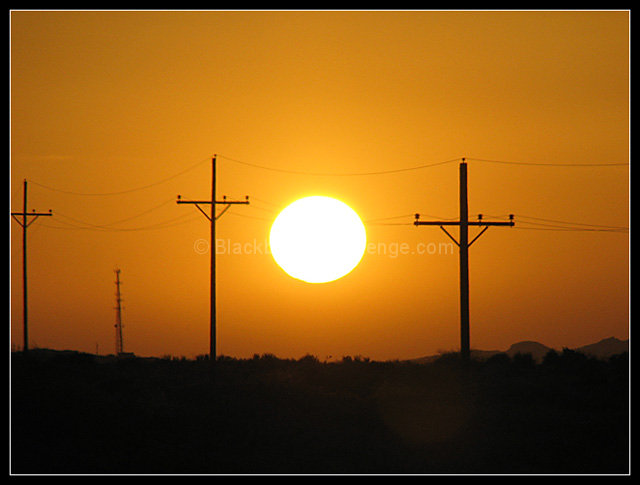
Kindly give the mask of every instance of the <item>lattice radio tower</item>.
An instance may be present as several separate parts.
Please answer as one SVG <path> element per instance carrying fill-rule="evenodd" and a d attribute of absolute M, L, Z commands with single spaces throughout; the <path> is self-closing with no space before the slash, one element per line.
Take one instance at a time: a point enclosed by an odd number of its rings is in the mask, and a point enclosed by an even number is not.
<path fill-rule="evenodd" d="M 115 269 L 116 279 L 115 283 L 116 285 L 116 304 L 115 311 L 116 309 L 115 334 L 115 349 L 116 355 L 123 353 L 123 342 L 121 310 L 122 310 L 121 304 L 122 300 L 120 290 L 120 275 L 121 269 Z"/>

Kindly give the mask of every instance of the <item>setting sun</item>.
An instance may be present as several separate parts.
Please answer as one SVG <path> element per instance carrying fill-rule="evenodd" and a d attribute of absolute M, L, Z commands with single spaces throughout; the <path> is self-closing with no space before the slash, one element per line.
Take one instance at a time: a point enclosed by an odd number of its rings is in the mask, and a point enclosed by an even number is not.
<path fill-rule="evenodd" d="M 296 201 L 285 208 L 277 217 L 271 228 L 270 237 L 271 253 L 278 264 L 289 276 L 311 283 L 325 283 L 339 279 L 354 269 L 362 258 L 366 244 L 366 232 L 363 224 L 356 212 L 342 202 L 332 198 L 320 196 L 311 196 Z"/>

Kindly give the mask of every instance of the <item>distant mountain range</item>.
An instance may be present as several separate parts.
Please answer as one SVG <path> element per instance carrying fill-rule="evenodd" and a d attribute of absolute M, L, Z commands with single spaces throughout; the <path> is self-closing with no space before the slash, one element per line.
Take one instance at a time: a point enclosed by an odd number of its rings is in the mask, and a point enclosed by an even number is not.
<path fill-rule="evenodd" d="M 547 353 L 552 350 L 561 353 L 562 349 L 554 349 L 534 341 L 524 341 L 513 344 L 507 351 L 493 350 L 471 350 L 471 357 L 480 360 L 484 360 L 500 353 L 504 353 L 511 357 L 517 354 L 530 354 L 536 362 L 541 362 Z M 611 356 L 629 351 L 629 340 L 620 340 L 614 337 L 610 337 L 595 343 L 572 349 L 583 354 L 601 359 L 607 359 Z M 410 359 L 411 362 L 420 363 L 427 363 L 436 360 L 441 354 Z"/>

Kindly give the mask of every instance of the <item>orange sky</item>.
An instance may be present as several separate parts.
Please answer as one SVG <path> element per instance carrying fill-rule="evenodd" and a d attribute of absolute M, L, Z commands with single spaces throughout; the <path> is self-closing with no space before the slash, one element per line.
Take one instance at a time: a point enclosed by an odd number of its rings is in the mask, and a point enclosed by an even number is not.
<path fill-rule="evenodd" d="M 29 179 L 29 210 L 53 210 L 53 218 L 40 218 L 29 227 L 29 325 L 31 346 L 109 353 L 114 351 L 115 266 L 121 269 L 125 350 L 141 355 L 193 357 L 208 352 L 209 294 L 209 255 L 197 252 L 197 241 L 209 239 L 209 223 L 194 207 L 175 204 L 175 197 L 209 198 L 211 155 L 218 153 L 218 194 L 234 198 L 251 197 L 251 205 L 234 207 L 218 221 L 217 236 L 225 241 L 264 244 L 277 211 L 299 197 L 324 194 L 345 201 L 365 220 L 407 215 L 386 221 L 405 225 L 367 225 L 368 241 L 391 248 L 405 242 L 413 252 L 421 244 L 449 242 L 437 227 L 412 227 L 412 212 L 453 219 L 458 215 L 458 170 L 456 162 L 419 170 L 373 176 L 315 176 L 269 171 L 237 163 L 230 159 L 291 171 L 348 173 L 384 171 L 462 158 L 565 164 L 629 162 L 629 12 L 11 12 L 11 210 L 22 210 L 22 179 Z M 526 224 L 519 216 L 614 226 L 629 226 L 629 167 L 572 167 L 498 164 L 469 160 L 469 213 L 502 216 L 515 213 L 517 228 L 490 228 L 470 249 L 471 347 L 501 350 L 520 340 L 534 340 L 558 348 L 584 345 L 611 336 L 629 338 L 629 233 L 529 230 L 553 228 Z M 454 254 L 366 254 L 354 272 L 330 284 L 313 285 L 289 278 L 267 254 L 218 255 L 218 353 L 239 357 L 270 352 L 282 357 L 363 355 L 375 359 L 411 358 L 459 348 L 458 255 Z M 11 219 L 11 342 L 19 347 L 22 341 L 21 228 Z"/>

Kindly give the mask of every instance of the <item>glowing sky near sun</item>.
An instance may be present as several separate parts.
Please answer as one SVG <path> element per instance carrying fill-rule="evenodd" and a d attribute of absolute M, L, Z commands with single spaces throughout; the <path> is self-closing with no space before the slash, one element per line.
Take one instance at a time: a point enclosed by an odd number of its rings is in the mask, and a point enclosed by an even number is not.
<path fill-rule="evenodd" d="M 275 217 L 293 201 L 319 194 L 347 204 L 365 222 L 368 250 L 348 275 L 326 284 L 308 284 L 285 273 L 267 250 L 217 256 L 218 352 L 240 358 L 268 352 L 284 357 L 361 355 L 376 359 L 413 358 L 459 347 L 459 276 L 457 251 L 436 249 L 451 242 L 440 229 L 412 227 L 414 212 L 426 218 L 458 218 L 457 163 L 370 176 L 320 176 L 307 173 L 346 174 L 394 170 L 463 157 L 546 163 L 629 162 L 629 11 L 378 11 L 374 12 L 166 11 L 11 11 L 11 65 L 11 210 L 21 210 L 22 180 L 29 179 L 29 210 L 53 211 L 53 217 L 40 218 L 29 227 L 29 315 L 32 346 L 110 353 L 114 347 L 114 267 L 121 268 L 124 349 L 140 355 L 198 355 L 208 352 L 209 294 L 209 222 L 195 207 L 175 204 L 177 193 L 190 200 L 211 198 L 211 154 L 218 153 L 217 194 L 240 200 L 249 194 L 251 205 L 231 207 L 216 223 L 220 247 L 266 246 Z M 629 222 L 629 167 L 583 168 L 469 162 L 469 218 L 516 216 L 516 228 L 489 229 L 469 250 L 471 348 L 505 349 L 515 342 L 531 339 L 556 348 L 585 345 L 608 337 L 629 338 L 629 234 L 591 231 L 551 231 L 556 223 L 532 218 L 626 227 Z M 20 346 L 22 336 L 21 230 L 11 219 L 11 343 Z M 418 254 L 419 243 L 436 251 Z"/>

